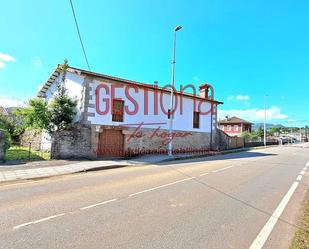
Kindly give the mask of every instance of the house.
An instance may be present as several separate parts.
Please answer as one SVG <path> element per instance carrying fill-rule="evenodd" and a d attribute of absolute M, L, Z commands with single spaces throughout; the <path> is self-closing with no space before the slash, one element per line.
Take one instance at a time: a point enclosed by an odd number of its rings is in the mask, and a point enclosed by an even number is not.
<path fill-rule="evenodd" d="M 65 72 L 64 83 L 69 96 L 77 100 L 77 113 L 74 119 L 75 127 L 72 131 L 65 131 L 54 134 L 52 145 L 52 153 L 54 158 L 82 157 L 92 158 L 130 154 L 161 153 L 166 153 L 169 143 L 173 143 L 173 149 L 184 152 L 188 151 L 209 150 L 214 146 L 217 126 L 217 106 L 224 103 L 215 100 L 213 87 L 208 84 L 203 84 L 198 88 L 199 94 L 191 94 L 184 91 L 188 89 L 195 92 L 194 85 L 183 86 L 180 90 L 174 90 L 174 110 L 169 110 L 170 96 L 170 86 L 159 87 L 157 83 L 147 84 L 89 71 L 72 67 L 68 67 Z M 37 96 L 45 98 L 47 102 L 51 101 L 57 90 L 57 85 L 61 83 L 63 72 L 62 65 L 58 65 L 39 92 Z M 172 118 L 173 126 L 173 134 L 169 136 L 169 128 L 170 118 Z"/>
<path fill-rule="evenodd" d="M 222 120 L 221 119 L 218 123 L 220 129 L 226 133 L 231 136 L 242 136 L 240 135 L 244 132 L 250 132 L 251 134 L 252 128 L 252 123 L 250 122 L 234 116 L 235 117 L 228 118 L 230 117 L 226 117 L 226 119 Z"/>

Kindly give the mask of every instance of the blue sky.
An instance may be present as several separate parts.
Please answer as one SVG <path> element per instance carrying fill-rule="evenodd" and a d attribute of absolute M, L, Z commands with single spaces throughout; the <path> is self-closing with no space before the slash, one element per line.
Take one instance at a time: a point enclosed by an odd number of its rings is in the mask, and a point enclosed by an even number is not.
<path fill-rule="evenodd" d="M 151 83 L 156 80 L 163 85 L 170 83 L 173 29 L 177 25 L 182 25 L 183 29 L 178 33 L 177 44 L 176 85 L 193 83 L 197 86 L 204 81 L 214 85 L 216 99 L 225 102 L 220 108 L 220 115 L 237 115 L 257 122 L 263 120 L 263 95 L 268 94 L 267 102 L 269 122 L 287 124 L 287 120 L 309 120 L 308 110 L 309 76 L 309 35 L 308 31 L 309 17 L 309 4 L 308 0 L 288 1 L 263 1 L 218 0 L 214 1 L 198 0 L 189 1 L 137 0 L 90 1 L 74 0 L 75 9 L 92 71 L 144 82 Z M 1 2 L 0 31 L 0 105 L 10 105 L 19 103 L 36 94 L 38 88 L 49 76 L 58 63 L 62 63 L 64 58 L 68 59 L 71 66 L 87 69 L 79 42 L 68 0 L 38 1 L 22 1 L 12 0 Z"/>

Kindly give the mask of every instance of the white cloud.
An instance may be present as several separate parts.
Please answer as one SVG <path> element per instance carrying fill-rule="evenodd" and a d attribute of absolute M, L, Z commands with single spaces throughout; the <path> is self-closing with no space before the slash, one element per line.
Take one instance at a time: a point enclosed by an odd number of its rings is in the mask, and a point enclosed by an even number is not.
<path fill-rule="evenodd" d="M 248 101 L 250 100 L 250 96 L 249 95 L 245 95 L 239 94 L 235 96 L 233 95 L 229 95 L 227 98 L 228 101 L 236 100 L 237 101 Z"/>
<path fill-rule="evenodd" d="M 42 67 L 42 63 L 43 64 L 41 59 L 39 57 L 36 57 L 32 60 L 32 64 L 37 67 Z"/>
<path fill-rule="evenodd" d="M 25 100 L 25 99 L 14 98 L 14 97 L 7 95 L 0 95 L 0 106 L 3 107 L 22 107 L 26 105 Z"/>
<path fill-rule="evenodd" d="M 0 52 L 0 59 L 1 61 L 10 62 L 14 62 L 17 60 L 15 58 L 7 54 L 6 54 Z"/>
<path fill-rule="evenodd" d="M 236 100 L 243 101 L 249 101 L 250 100 L 250 96 L 246 95 L 242 95 L 240 94 L 236 96 Z"/>
<path fill-rule="evenodd" d="M 5 61 L 6 62 L 15 62 L 16 60 L 15 58 L 7 54 L 1 53 L 0 51 L 0 69 L 4 68 L 6 65 Z"/>
<path fill-rule="evenodd" d="M 0 61 L 0 69 L 5 67 L 6 65 L 4 62 Z"/>
<path fill-rule="evenodd" d="M 251 109 L 239 110 L 235 109 L 229 110 L 218 110 L 218 113 L 219 119 L 224 119 L 227 115 L 231 117 L 234 116 L 245 119 L 249 121 L 255 122 L 264 120 L 264 109 L 253 108 Z M 267 115 L 267 119 L 268 121 L 275 120 L 284 120 L 288 118 L 288 115 L 281 113 L 281 109 L 280 108 L 276 106 L 272 106 L 272 107 L 266 110 Z"/>

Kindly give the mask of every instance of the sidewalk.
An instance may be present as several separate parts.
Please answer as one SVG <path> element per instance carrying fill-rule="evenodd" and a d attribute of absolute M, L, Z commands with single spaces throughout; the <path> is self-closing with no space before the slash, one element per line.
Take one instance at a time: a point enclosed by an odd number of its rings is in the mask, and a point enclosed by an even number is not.
<path fill-rule="evenodd" d="M 5 171 L 0 171 L 0 183 L 17 180 L 35 179 L 40 178 L 69 174 L 88 171 L 92 170 L 107 169 L 112 168 L 123 167 L 132 165 L 132 163 L 125 161 L 82 161 L 84 162 L 79 162 L 65 165 L 61 166 L 46 167 L 42 167 L 27 169 L 17 169 L 11 170 L 6 166 L 4 167 L 8 169 Z"/>
<path fill-rule="evenodd" d="M 19 180 L 25 180 L 56 176 L 76 173 L 81 172 L 100 170 L 137 165 L 143 165 L 156 164 L 171 161 L 189 159 L 199 158 L 212 156 L 217 155 L 222 155 L 226 154 L 266 148 L 264 147 L 257 148 L 244 148 L 218 152 L 212 152 L 208 155 L 202 154 L 178 154 L 171 157 L 167 155 L 146 155 L 131 159 L 127 160 L 116 160 L 88 161 L 74 162 L 64 165 L 57 166 L 45 167 L 40 166 L 40 162 L 37 162 L 37 166 L 33 167 L 13 165 L 9 166 L 0 166 L 0 183 Z"/>

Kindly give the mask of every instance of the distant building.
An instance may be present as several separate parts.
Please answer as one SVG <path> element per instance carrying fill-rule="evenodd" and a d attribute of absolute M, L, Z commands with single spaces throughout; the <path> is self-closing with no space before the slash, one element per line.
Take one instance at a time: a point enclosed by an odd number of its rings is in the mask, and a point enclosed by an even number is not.
<path fill-rule="evenodd" d="M 234 116 L 235 117 L 227 117 L 226 119 L 218 121 L 219 128 L 226 133 L 231 136 L 242 136 L 240 135 L 244 132 L 250 132 L 251 134 L 252 128 L 252 123 L 248 121 L 244 120 Z"/>

